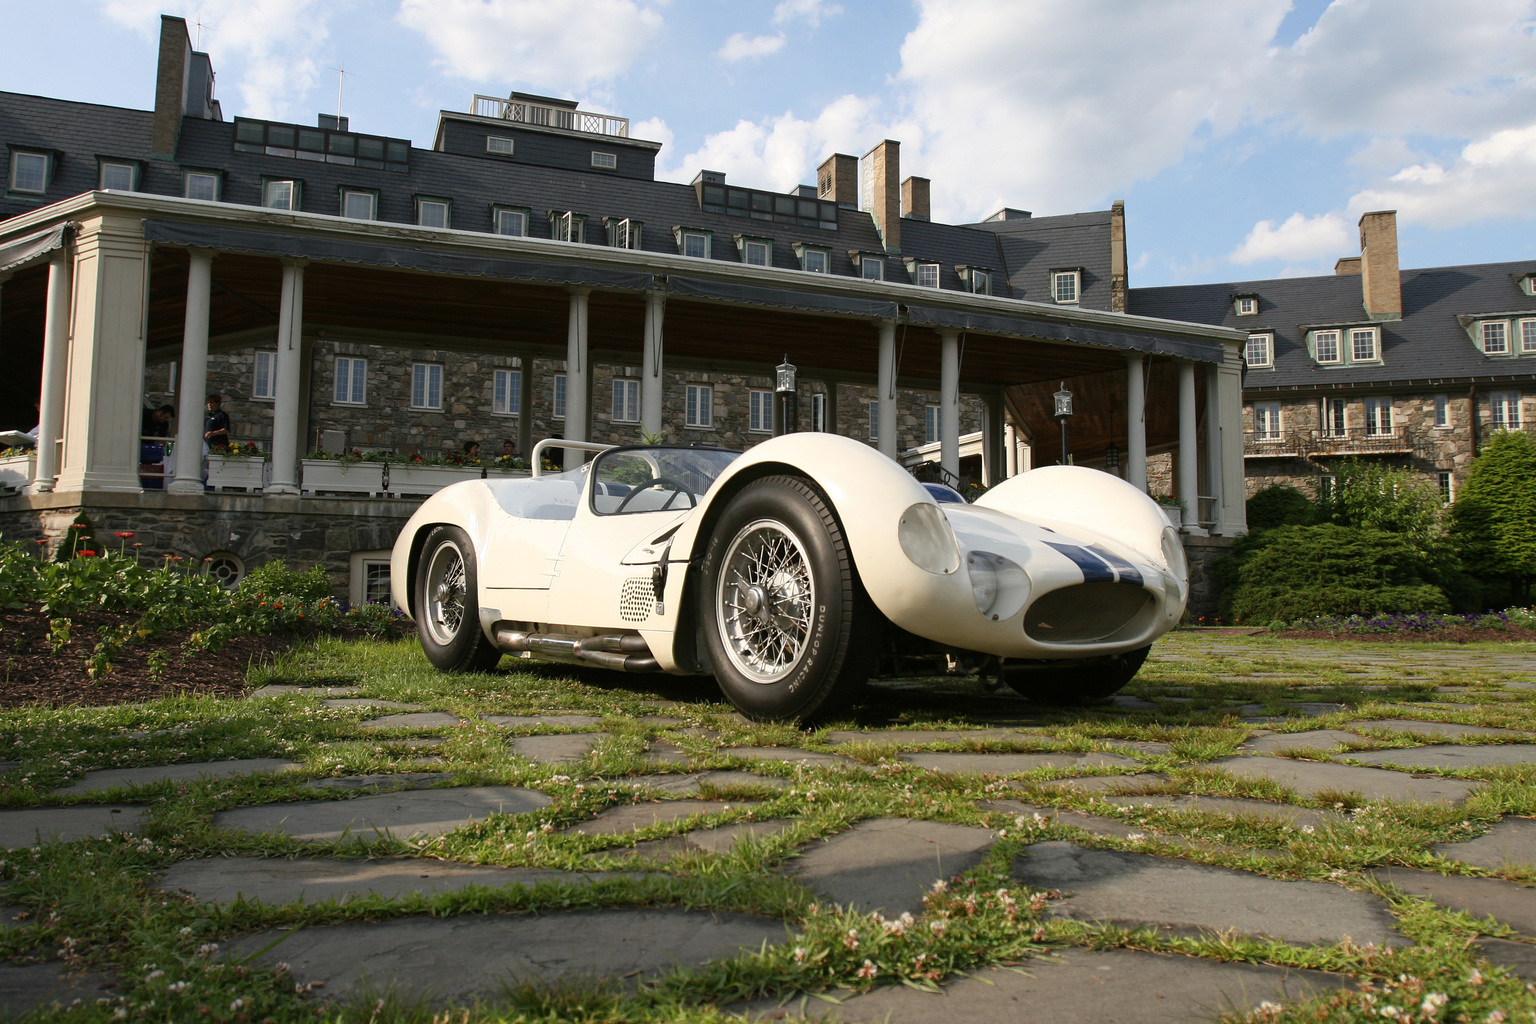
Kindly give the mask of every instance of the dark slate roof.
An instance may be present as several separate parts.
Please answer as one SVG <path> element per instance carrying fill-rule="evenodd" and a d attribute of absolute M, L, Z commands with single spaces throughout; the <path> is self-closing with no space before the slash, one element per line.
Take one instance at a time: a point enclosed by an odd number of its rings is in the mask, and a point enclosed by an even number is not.
<path fill-rule="evenodd" d="M 9 148 L 53 152 L 55 156 L 51 179 L 45 195 L 35 198 L 9 194 L 0 186 L 0 219 L 8 218 L 97 188 L 99 181 L 98 156 L 138 162 L 147 173 L 143 191 L 180 195 L 180 173 L 162 164 L 150 168 L 150 138 L 152 114 L 148 112 L 0 91 L 0 157 L 6 161 L 0 173 L 9 175 Z"/>
<path fill-rule="evenodd" d="M 1437 381 L 1533 378 L 1536 373 L 1536 356 L 1489 357 L 1482 354 L 1458 319 L 1458 315 L 1525 314 L 1536 316 L 1536 297 L 1524 294 L 1519 279 L 1536 270 L 1536 261 L 1402 270 L 1403 319 L 1381 322 L 1381 365 L 1325 367 L 1314 363 L 1305 347 L 1305 326 L 1373 322 L 1364 309 L 1361 276 L 1349 275 L 1134 289 L 1129 291 L 1129 313 L 1224 326 L 1254 332 L 1274 332 L 1274 369 L 1252 369 L 1245 374 L 1245 389 L 1321 389 L 1336 386 Z M 1257 315 L 1237 316 L 1233 299 L 1241 295 L 1257 295 L 1260 306 Z"/>
<path fill-rule="evenodd" d="M 1020 298 L 1008 285 L 1002 254 L 994 234 L 969 227 L 949 225 L 907 218 L 901 220 L 901 248 L 903 257 L 941 264 L 940 285 L 941 289 L 964 289 L 956 268 L 961 265 L 990 269 L 995 272 L 992 295 Z M 906 282 L 910 280 L 904 272 L 892 280 Z"/>
<path fill-rule="evenodd" d="M 1111 256 L 1111 210 L 1046 217 L 1022 217 L 965 226 L 997 235 L 1013 298 L 1051 303 L 1050 273 L 1054 270 L 1082 269 L 1080 307 L 1104 310 L 1112 309 Z"/>

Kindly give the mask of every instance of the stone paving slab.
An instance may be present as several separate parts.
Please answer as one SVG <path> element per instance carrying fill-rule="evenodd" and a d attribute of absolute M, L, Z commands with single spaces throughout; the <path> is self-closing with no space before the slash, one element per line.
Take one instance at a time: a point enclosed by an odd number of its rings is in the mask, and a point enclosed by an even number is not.
<path fill-rule="evenodd" d="M 622 806 L 603 811 L 589 820 L 562 830 L 566 834 L 594 836 L 621 834 L 657 825 L 686 819 L 703 814 L 716 813 L 735 808 L 751 807 L 752 803 L 683 799 Z"/>
<path fill-rule="evenodd" d="M 317 779 L 305 783 L 302 788 L 321 791 L 332 790 L 366 792 L 384 792 L 424 788 L 453 778 L 452 773 L 432 772 L 403 772 L 399 773 L 380 773 Z"/>
<path fill-rule="evenodd" d="M 1067 898 L 1051 903 L 1049 915 L 1133 927 L 1150 926 L 1168 934 L 1187 935 L 1233 931 L 1244 935 L 1265 936 L 1298 945 L 1335 944 L 1348 937 L 1357 944 L 1410 944 L 1393 929 L 1393 918 L 1382 899 L 1325 882 L 1283 881 L 1248 872 L 1139 853 L 1086 849 L 1068 841 L 1035 843 L 1013 862 L 1013 877 L 1034 888 L 1062 890 Z"/>
<path fill-rule="evenodd" d="M 621 847 L 588 854 L 589 860 L 607 857 L 655 863 L 664 861 L 680 854 L 703 851 L 721 855 L 731 853 L 737 843 L 745 839 L 761 840 L 791 827 L 796 822 L 786 819 L 775 819 L 761 822 L 747 822 L 696 830 L 682 835 L 641 842 L 632 847 Z"/>
<path fill-rule="evenodd" d="M 1047 790 L 1070 790 L 1087 793 L 1135 793 L 1148 788 L 1154 788 L 1167 782 L 1167 776 L 1155 773 L 1132 775 L 1102 776 L 1090 776 L 1021 784 Z"/>
<path fill-rule="evenodd" d="M 454 715 L 443 712 L 409 712 L 366 720 L 360 723 L 361 728 L 372 731 L 406 728 L 417 729 L 430 729 L 453 728 L 462 725 L 463 721 Z"/>
<path fill-rule="evenodd" d="M 375 698 L 350 698 L 326 699 L 321 702 L 323 706 L 344 709 L 388 709 L 404 711 L 420 711 L 425 709 L 423 705 L 412 703 L 407 703 Z"/>
<path fill-rule="evenodd" d="M 1097 741 L 1122 749 L 1149 756 L 1160 756 L 1170 753 L 1172 749 L 1172 744 L 1158 741 L 1124 740 L 1105 736 Z"/>
<path fill-rule="evenodd" d="M 1083 767 L 1129 767 L 1141 764 L 1136 759 L 1122 755 L 1102 752 L 1061 751 L 1054 753 L 970 753 L 924 752 L 900 754 L 900 760 L 934 771 L 1006 775 L 1021 774 L 1038 768 L 1049 767 L 1060 769 Z"/>
<path fill-rule="evenodd" d="M 849 829 L 805 847 L 801 856 L 787 864 L 787 874 L 836 902 L 864 913 L 879 910 L 890 916 L 922 910 L 922 898 L 936 880 L 947 879 L 978 864 L 996 839 L 992 830 L 955 824 L 892 818 L 861 821 Z"/>
<path fill-rule="evenodd" d="M 675 744 L 664 740 L 654 740 L 647 745 L 646 756 L 647 763 L 656 764 L 669 764 L 686 765 L 693 759 Z"/>
<path fill-rule="evenodd" d="M 1423 896 L 1444 907 L 1464 911 L 1479 919 L 1491 917 L 1528 936 L 1536 936 L 1536 888 L 1528 888 L 1506 880 L 1486 877 L 1448 876 L 1434 872 L 1394 866 L 1372 869 L 1369 873 L 1378 880 L 1394 885 L 1409 895 Z"/>
<path fill-rule="evenodd" d="M 1536 945 L 1503 939 L 1487 937 L 1481 939 L 1475 944 L 1483 956 L 1491 963 L 1506 968 L 1515 976 L 1527 981 L 1536 980 Z"/>
<path fill-rule="evenodd" d="M 1050 741 L 1050 737 L 1043 734 L 1004 729 L 989 728 L 966 730 L 834 730 L 819 737 L 825 743 L 836 744 L 867 742 L 905 746 L 917 746 L 937 743 L 974 744 L 996 742 L 1023 742 Z"/>
<path fill-rule="evenodd" d="M 1461 804 L 1476 788 L 1476 784 L 1442 778 L 1416 778 L 1407 774 L 1379 769 L 1269 757 L 1240 755 L 1215 760 L 1208 763 L 1240 777 L 1269 779 L 1294 790 L 1298 795 L 1309 798 L 1325 792 L 1358 793 L 1367 800 L 1387 800 Z"/>
<path fill-rule="evenodd" d="M 598 716 L 578 714 L 550 714 L 546 715 L 480 715 L 481 719 L 497 726 L 511 729 L 541 727 L 570 728 L 585 728 L 601 724 L 602 718 Z"/>
<path fill-rule="evenodd" d="M 978 808 L 985 811 L 999 812 L 1032 820 L 1036 817 L 1077 828 L 1095 835 L 1124 839 L 1134 836 L 1151 837 L 1176 846 L 1196 847 L 1200 844 L 1179 836 L 1160 834 L 1115 818 L 1091 814 L 1081 810 L 1034 805 L 1012 800 L 978 801 Z"/>
<path fill-rule="evenodd" d="M 599 784 L 615 787 L 639 788 L 658 793 L 681 795 L 694 794 L 706 786 L 720 788 L 743 786 L 765 787 L 775 789 L 788 789 L 792 784 L 791 780 L 770 776 L 763 776 L 744 771 L 730 770 L 711 770 L 684 774 L 664 774 L 637 776 L 600 780 Z"/>
<path fill-rule="evenodd" d="M 1352 981 L 1341 975 L 1121 949 L 1100 951 L 1067 949 L 1054 956 L 1031 959 L 1020 972 L 993 968 L 953 979 L 937 995 L 902 986 L 886 986 L 865 994 L 844 997 L 837 1006 L 813 998 L 753 1001 L 724 1008 L 754 1021 L 823 1019 L 851 1024 L 1021 1024 L 1038 1021 L 1053 1024 L 1175 1024 L 1214 1019 L 1222 1012 L 1245 1013 L 1263 1002 L 1292 1003 L 1335 988 L 1352 987 Z"/>
<path fill-rule="evenodd" d="M 729 747 L 719 749 L 714 753 L 724 756 L 762 762 L 777 762 L 789 764 L 804 763 L 817 766 L 829 766 L 860 767 L 859 763 L 850 758 L 843 756 L 794 748 L 780 747 Z"/>
<path fill-rule="evenodd" d="M 1432 848 L 1434 853 L 1474 866 L 1494 870 L 1510 865 L 1536 866 L 1536 820 L 1523 817 L 1506 817 L 1494 826 L 1489 833 L 1467 842 L 1437 844 Z"/>
<path fill-rule="evenodd" d="M 1405 719 L 1358 721 L 1350 723 L 1351 729 L 1378 729 L 1409 733 L 1420 736 L 1430 736 L 1446 738 L 1481 737 L 1519 737 L 1527 734 L 1515 730 L 1451 723 Z"/>
<path fill-rule="evenodd" d="M 1102 797 L 1106 802 L 1123 807 L 1157 807 L 1179 812 L 1194 812 L 1249 817 L 1291 825 L 1296 828 L 1346 821 L 1346 816 L 1334 810 L 1307 808 L 1252 799 L 1195 795 L 1146 794 L 1142 795 L 1109 795 Z"/>
<path fill-rule="evenodd" d="M 248 699 L 262 699 L 279 697 L 288 695 L 311 696 L 326 698 L 332 698 L 352 696 L 361 692 L 361 687 L 355 685 L 310 687 L 285 684 L 272 684 L 258 688 L 247 695 Z"/>
<path fill-rule="evenodd" d="M 1246 753 L 1270 754 L 1288 750 L 1303 750 L 1308 749 L 1329 752 L 1341 749 L 1348 745 L 1368 742 L 1365 738 L 1353 733 L 1330 729 L 1285 733 L 1274 733 L 1249 739 L 1239 746 L 1239 751 Z"/>
<path fill-rule="evenodd" d="M 1501 744 L 1497 745 L 1437 745 L 1380 751 L 1348 755 L 1351 759 L 1371 764 L 1396 764 L 1405 766 L 1454 769 L 1536 764 L 1536 744 Z"/>
<path fill-rule="evenodd" d="M 601 733 L 578 733 L 514 737 L 510 742 L 513 751 L 520 756 L 539 763 L 569 763 L 582 761 L 605 735 Z"/>
<path fill-rule="evenodd" d="M 86 805 L 8 810 L 0 810 L 0 848 L 29 847 L 48 840 L 72 841 L 77 839 L 104 837 L 113 831 L 138 832 L 146 807 L 93 804 Z"/>
<path fill-rule="evenodd" d="M 785 924 L 765 917 L 716 911 L 614 909 L 526 915 L 476 914 L 443 918 L 411 917 L 388 921 L 311 927 L 294 932 L 256 960 L 260 965 L 288 962 L 295 982 L 324 982 L 324 995 L 332 1001 L 393 986 L 402 993 L 426 995 L 434 1007 L 499 997 L 505 985 L 529 982 L 553 984 L 562 980 L 605 979 L 629 988 L 681 966 L 694 967 L 787 939 Z M 248 936 L 229 947 L 233 957 L 252 955 L 283 933 L 279 928 Z"/>
<path fill-rule="evenodd" d="M 617 875 L 601 872 L 581 872 L 474 865 L 419 859 L 343 860 L 320 858 L 207 857 L 176 862 L 155 883 L 164 891 L 186 893 L 201 903 L 230 903 L 239 898 L 276 905 L 298 902 L 346 901 L 371 894 L 391 899 L 412 893 L 431 894 L 457 891 L 473 886 L 502 887 L 510 885 L 532 886 L 544 882 L 583 885 Z M 630 872 L 621 877 L 639 877 Z"/>
<path fill-rule="evenodd" d="M 303 767 L 296 762 L 278 758 L 257 758 L 214 762 L 199 762 L 137 768 L 110 769 L 90 772 L 73 784 L 56 791 L 62 794 L 99 792 L 125 786 L 142 786 L 165 781 L 187 781 L 283 771 Z"/>
<path fill-rule="evenodd" d="M 76 1001 L 92 1004 L 99 998 L 110 998 L 116 995 L 114 979 L 99 973 L 77 974 L 65 973 L 62 962 L 52 961 L 38 964 L 22 965 L 0 965 L 0 1020 L 17 1020 L 42 1006 L 61 1005 L 66 1007 Z"/>
<path fill-rule="evenodd" d="M 488 786 L 422 790 L 366 796 L 350 800 L 279 803 L 238 808 L 213 815 L 213 826 L 256 832 L 280 832 L 301 841 L 334 841 L 346 835 L 371 838 L 377 833 L 387 833 L 398 840 L 438 836 L 494 813 L 522 813 L 548 806 L 551 798 L 537 791 L 509 786 Z"/>

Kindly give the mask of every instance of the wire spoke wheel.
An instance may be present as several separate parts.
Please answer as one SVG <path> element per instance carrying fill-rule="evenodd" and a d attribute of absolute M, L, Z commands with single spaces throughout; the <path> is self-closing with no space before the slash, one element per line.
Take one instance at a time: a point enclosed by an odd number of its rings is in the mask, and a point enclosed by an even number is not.
<path fill-rule="evenodd" d="M 432 528 L 421 551 L 414 582 L 412 611 L 424 652 L 435 667 L 452 672 L 489 670 L 499 661 L 500 653 L 485 635 L 480 623 L 475 555 L 473 546 L 467 535 L 455 526 L 444 525 Z"/>
<path fill-rule="evenodd" d="M 790 673 L 806 649 L 817 592 L 805 548 L 797 537 L 776 520 L 759 519 L 744 526 L 726 548 L 718 585 L 718 621 L 726 651 L 735 667 L 754 682 L 772 683 Z"/>
<path fill-rule="evenodd" d="M 466 584 L 465 564 L 462 553 L 455 544 L 448 542 L 440 545 L 434 552 L 428 568 L 425 584 L 426 596 L 425 623 L 434 640 L 443 645 L 451 643 L 458 635 L 464 623 Z"/>

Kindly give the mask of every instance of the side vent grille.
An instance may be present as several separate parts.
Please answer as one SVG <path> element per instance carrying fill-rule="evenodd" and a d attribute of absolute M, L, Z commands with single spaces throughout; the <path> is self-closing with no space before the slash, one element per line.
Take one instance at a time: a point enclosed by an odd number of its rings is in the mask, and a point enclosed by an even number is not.
<path fill-rule="evenodd" d="M 631 577 L 623 582 L 620 601 L 620 616 L 624 622 L 642 622 L 650 619 L 655 602 L 655 596 L 651 578 L 646 577 Z"/>

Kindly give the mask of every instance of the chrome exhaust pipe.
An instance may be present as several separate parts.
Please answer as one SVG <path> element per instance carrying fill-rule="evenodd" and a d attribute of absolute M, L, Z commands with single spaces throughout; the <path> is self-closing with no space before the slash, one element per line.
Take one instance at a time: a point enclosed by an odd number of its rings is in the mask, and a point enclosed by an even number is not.
<path fill-rule="evenodd" d="M 537 634 L 502 626 L 494 629 L 494 638 L 498 649 L 512 653 L 528 653 L 547 660 L 576 664 L 586 664 L 613 670 L 629 672 L 659 672 L 659 665 L 643 638 L 637 634 L 627 634 L 581 637 L 558 634 Z"/>

